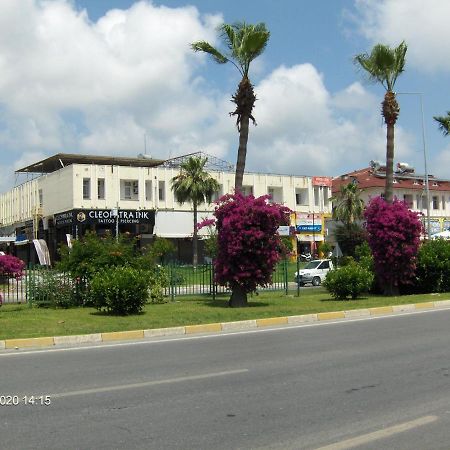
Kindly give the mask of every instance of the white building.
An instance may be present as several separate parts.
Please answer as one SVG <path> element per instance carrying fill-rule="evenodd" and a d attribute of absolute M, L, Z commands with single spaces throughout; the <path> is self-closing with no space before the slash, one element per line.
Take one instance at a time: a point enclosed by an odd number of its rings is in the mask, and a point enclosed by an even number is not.
<path fill-rule="evenodd" d="M 17 242 L 25 242 L 35 238 L 45 239 L 53 257 L 59 244 L 67 241 L 67 234 L 77 239 L 88 230 L 95 230 L 99 235 L 109 230 L 113 235 L 117 231 L 139 236 L 143 246 L 157 236 L 174 239 L 177 245 L 177 259 L 187 261 L 190 257 L 193 226 L 192 205 L 188 203 L 181 205 L 176 201 L 171 188 L 171 179 L 178 174 L 180 163 L 189 156 L 209 156 L 207 169 L 221 186 L 215 197 L 234 191 L 234 168 L 225 162 L 210 156 L 198 153 L 164 161 L 152 159 L 66 154 L 57 154 L 16 171 L 32 178 L 0 195 L 0 236 L 13 236 Z M 297 213 L 297 223 L 294 215 L 292 225 L 298 225 L 297 240 L 308 245 L 312 242 L 323 240 L 323 218 L 330 215 L 331 178 L 281 175 L 257 173 L 244 173 L 243 193 L 258 196 L 270 194 L 275 202 L 283 204 Z M 200 205 L 199 210 L 199 219 L 211 217 L 215 205 Z M 28 259 L 26 255 L 20 254 L 24 259 Z M 308 225 L 312 220 L 314 227 Z"/>

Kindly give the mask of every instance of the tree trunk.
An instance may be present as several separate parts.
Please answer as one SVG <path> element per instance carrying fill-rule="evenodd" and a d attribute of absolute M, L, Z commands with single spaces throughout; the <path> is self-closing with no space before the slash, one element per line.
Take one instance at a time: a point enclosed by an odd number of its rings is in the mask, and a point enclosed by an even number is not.
<path fill-rule="evenodd" d="M 235 285 L 233 286 L 232 287 L 232 293 L 229 302 L 229 306 L 233 308 L 242 307 L 248 307 L 247 294 L 239 285 Z"/>
<path fill-rule="evenodd" d="M 399 287 L 394 285 L 393 281 L 386 283 L 383 288 L 383 294 L 386 296 L 398 296 L 399 294 Z"/>
<path fill-rule="evenodd" d="M 387 135 L 386 158 L 386 170 L 385 197 L 385 201 L 392 204 L 393 198 L 393 177 L 394 155 L 394 124 L 387 124 Z"/>
<path fill-rule="evenodd" d="M 235 180 L 235 192 L 242 192 L 243 178 L 245 167 L 247 149 L 247 145 L 249 132 L 249 118 L 247 115 L 243 115 L 240 125 L 239 138 L 239 145 L 237 158 Z"/>
<path fill-rule="evenodd" d="M 194 268 L 196 268 L 198 263 L 198 240 L 197 219 L 197 204 L 194 200 L 193 205 L 194 226 L 193 237 L 193 264 Z"/>

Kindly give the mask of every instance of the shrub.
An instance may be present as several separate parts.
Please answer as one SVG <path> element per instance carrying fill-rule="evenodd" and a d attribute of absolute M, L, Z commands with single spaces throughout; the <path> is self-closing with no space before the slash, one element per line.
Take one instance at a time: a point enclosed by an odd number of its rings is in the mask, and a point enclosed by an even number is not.
<path fill-rule="evenodd" d="M 450 291 L 450 241 L 446 241 L 442 239 L 438 239 L 424 243 L 419 250 L 417 266 L 417 278 L 416 285 L 421 292 L 446 292 Z"/>
<path fill-rule="evenodd" d="M 51 270 L 43 270 L 30 280 L 27 287 L 29 300 L 34 304 L 40 307 L 61 308 L 67 308 L 77 306 L 77 300 L 76 289 L 71 280 L 61 274 Z"/>
<path fill-rule="evenodd" d="M 70 250 L 66 247 L 62 247 L 60 251 L 62 258 L 58 265 L 60 270 L 70 273 L 73 278 L 82 277 L 89 279 L 99 270 L 108 267 L 112 267 L 128 265 L 135 265 L 140 261 L 134 245 L 134 241 L 124 236 L 120 236 L 118 243 L 113 236 L 107 236 L 100 238 L 94 233 L 87 233 L 82 240 L 74 241 L 73 246 Z"/>
<path fill-rule="evenodd" d="M 410 211 L 405 203 L 396 199 L 391 203 L 386 202 L 380 196 L 371 200 L 365 212 L 366 224 L 369 245 L 374 259 L 374 267 L 379 281 L 384 287 L 385 294 L 392 295 L 397 293 L 401 285 L 412 283 L 415 277 L 416 259 L 420 243 L 420 238 L 423 228 L 417 213 Z"/>
<path fill-rule="evenodd" d="M 108 267 L 95 273 L 92 278 L 90 286 L 90 293 L 93 304 L 99 310 L 104 310 L 112 314 L 123 315 L 136 314 L 142 311 L 142 309 L 149 297 L 149 283 L 150 285 L 149 272 L 127 266 L 122 267 Z"/>
<path fill-rule="evenodd" d="M 369 291 L 374 279 L 374 274 L 362 266 L 355 263 L 351 263 L 345 266 L 329 272 L 328 273 L 323 284 L 325 288 L 329 291 L 333 298 L 339 300 L 343 300 L 350 296 L 352 299 L 356 299 L 361 293 Z"/>
<path fill-rule="evenodd" d="M 23 271 L 25 267 L 25 263 L 20 259 L 14 256 L 10 255 L 0 255 L 0 276 L 11 278 L 15 278 L 17 279 L 23 277 Z"/>
<path fill-rule="evenodd" d="M 152 270 L 147 271 L 148 280 L 149 284 L 149 290 L 150 302 L 156 304 L 165 302 L 164 295 L 164 288 L 169 285 L 169 275 L 167 269 L 157 266 Z"/>

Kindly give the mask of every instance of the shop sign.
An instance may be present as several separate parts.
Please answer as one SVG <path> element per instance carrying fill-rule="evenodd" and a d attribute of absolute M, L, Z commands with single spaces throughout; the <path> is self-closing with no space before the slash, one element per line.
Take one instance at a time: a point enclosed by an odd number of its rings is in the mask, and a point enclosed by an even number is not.
<path fill-rule="evenodd" d="M 332 178 L 330 177 L 321 177 L 316 176 L 312 177 L 312 182 L 313 186 L 326 186 L 331 188 L 332 186 Z"/>
<path fill-rule="evenodd" d="M 322 230 L 322 225 L 321 220 L 317 220 L 310 218 L 305 218 L 301 219 L 297 219 L 296 226 L 296 233 L 315 232 L 321 232 Z"/>
<path fill-rule="evenodd" d="M 114 224 L 117 222 L 120 224 L 154 224 L 155 218 L 155 210 L 140 210 L 102 209 L 84 209 L 82 210 L 72 210 L 67 212 L 54 215 L 55 223 L 55 227 L 60 227 L 73 224 L 77 225 L 84 224 Z"/>

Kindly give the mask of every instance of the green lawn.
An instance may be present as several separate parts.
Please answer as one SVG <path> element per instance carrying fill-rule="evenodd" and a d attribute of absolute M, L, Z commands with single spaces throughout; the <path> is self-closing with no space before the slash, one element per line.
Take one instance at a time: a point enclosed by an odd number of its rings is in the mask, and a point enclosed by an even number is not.
<path fill-rule="evenodd" d="M 352 309 L 450 299 L 450 293 L 391 297 L 381 297 L 369 296 L 357 300 L 341 301 L 333 300 L 323 288 L 313 289 L 305 288 L 301 290 L 301 297 L 296 297 L 295 291 L 287 296 L 280 292 L 266 292 L 250 298 L 249 307 L 241 309 L 231 309 L 227 307 L 228 296 L 219 297 L 214 301 L 208 296 L 176 297 L 176 302 L 157 305 L 147 305 L 143 313 L 137 316 L 119 317 L 105 315 L 91 308 L 58 309 L 30 308 L 26 305 L 3 305 L 0 309 L 0 340 L 15 338 L 82 334 L 102 332 L 144 329 L 241 320 L 270 317 L 307 314 L 311 313 Z"/>

